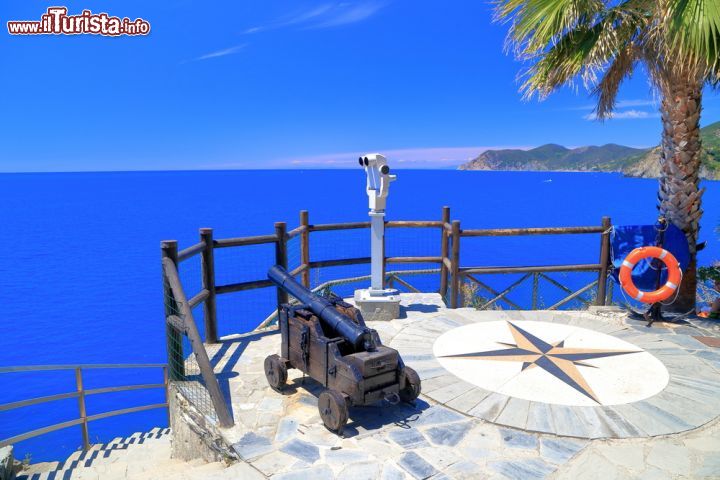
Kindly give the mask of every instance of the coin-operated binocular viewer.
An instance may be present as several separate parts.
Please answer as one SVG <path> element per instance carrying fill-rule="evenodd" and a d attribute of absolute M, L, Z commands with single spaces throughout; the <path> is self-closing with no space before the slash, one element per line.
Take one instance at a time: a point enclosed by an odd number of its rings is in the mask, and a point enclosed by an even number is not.
<path fill-rule="evenodd" d="M 396 179 L 396 175 L 390 175 L 390 169 L 384 156 L 376 153 L 364 155 L 359 158 L 359 163 L 365 170 L 367 179 L 366 190 L 369 200 L 369 212 L 371 228 L 371 288 L 356 290 L 354 297 L 356 305 L 368 320 L 387 320 L 399 317 L 399 310 L 400 296 L 397 290 L 384 288 L 384 246 L 385 212 L 390 183 Z"/>

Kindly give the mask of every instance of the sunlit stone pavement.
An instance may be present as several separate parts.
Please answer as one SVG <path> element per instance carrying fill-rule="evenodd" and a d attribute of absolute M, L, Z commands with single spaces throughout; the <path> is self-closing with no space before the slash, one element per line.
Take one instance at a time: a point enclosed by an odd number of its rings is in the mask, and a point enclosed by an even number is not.
<path fill-rule="evenodd" d="M 415 405 L 384 405 L 350 409 L 350 420 L 342 438 L 324 429 L 317 410 L 317 396 L 323 387 L 291 369 L 289 386 L 283 395 L 268 388 L 262 367 L 266 356 L 278 352 L 280 339 L 275 331 L 229 337 L 211 353 L 223 388 L 231 397 L 236 426 L 223 432 L 241 459 L 272 479 L 351 479 L 600 478 L 720 478 L 720 401 L 720 353 L 694 337 L 714 337 L 718 331 L 713 323 L 677 325 L 657 324 L 651 328 L 612 313 L 487 311 L 468 309 L 445 310 L 438 294 L 403 294 L 404 318 L 383 323 L 369 322 L 380 334 L 384 343 L 399 350 L 406 363 L 418 371 L 423 381 L 423 393 Z M 499 393 L 469 382 L 446 370 L 432 352 L 437 338 L 455 328 L 484 322 L 509 323 L 533 330 L 542 345 L 542 322 L 562 326 L 555 330 L 573 332 L 564 344 L 547 337 L 562 348 L 590 348 L 593 352 L 607 346 L 596 332 L 619 339 L 659 361 L 660 367 L 646 372 L 657 377 L 646 389 L 632 390 L 634 384 L 621 377 L 623 362 L 639 361 L 626 369 L 634 375 L 643 371 L 643 358 L 638 353 L 580 361 L 575 367 L 559 362 L 590 390 L 566 390 L 577 397 L 559 396 L 567 405 L 532 400 L 532 389 L 518 397 Z M 537 364 L 523 370 L 519 362 L 511 381 L 547 382 L 543 389 L 566 389 L 571 388 Z M 607 398 L 636 399 L 629 403 L 604 404 L 601 392 L 607 392 Z M 467 360 L 487 369 L 493 360 Z M 492 350 L 512 348 L 498 343 Z M 594 403 L 585 400 L 595 393 Z M 613 393 L 612 388 L 628 390 Z M 577 346 L 569 343 L 577 337 Z"/>

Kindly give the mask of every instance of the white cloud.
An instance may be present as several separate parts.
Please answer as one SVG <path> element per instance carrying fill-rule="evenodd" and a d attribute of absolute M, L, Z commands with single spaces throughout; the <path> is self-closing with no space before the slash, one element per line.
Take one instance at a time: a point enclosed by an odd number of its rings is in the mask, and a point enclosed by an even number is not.
<path fill-rule="evenodd" d="M 253 27 L 241 32 L 244 34 L 250 34 L 306 23 L 329 12 L 335 6 L 332 4 L 325 4 L 314 8 L 314 9 L 303 11 L 287 17 L 282 18 L 267 25 Z"/>
<path fill-rule="evenodd" d="M 299 25 L 305 29 L 318 29 L 335 27 L 360 22 L 369 18 L 385 6 L 381 2 L 341 2 L 337 3 L 327 3 L 306 11 L 302 11 L 288 17 L 282 18 L 268 24 L 249 28 L 241 33 L 246 34 L 251 34 Z"/>
<path fill-rule="evenodd" d="M 186 60 L 184 63 L 206 60 L 234 54 L 246 47 L 246 44 L 239 45 L 224 49 L 208 53 L 190 60 Z"/>
<path fill-rule="evenodd" d="M 629 100 L 620 100 L 616 102 L 615 108 L 621 108 L 636 107 L 649 106 L 658 107 L 659 105 L 658 101 L 654 100 L 644 99 L 633 99 Z M 567 110 L 582 111 L 587 111 L 594 110 L 597 106 L 588 104 L 583 106 L 571 107 Z"/>
<path fill-rule="evenodd" d="M 372 16 L 385 5 L 378 3 L 368 3 L 353 6 L 343 5 L 338 6 L 329 17 L 319 23 L 309 26 L 308 29 L 314 29 L 327 28 L 350 24 L 360 22 Z"/>
<path fill-rule="evenodd" d="M 654 100 L 621 100 L 616 103 L 616 108 L 638 107 L 641 106 L 658 106 L 658 102 Z"/>
<path fill-rule="evenodd" d="M 623 111 L 617 111 L 612 113 L 607 117 L 610 119 L 642 119 L 655 118 L 659 116 L 657 112 L 651 112 L 643 110 L 630 109 Z M 597 120 L 598 118 L 595 112 L 593 112 L 583 116 L 584 119 L 589 120 Z"/>

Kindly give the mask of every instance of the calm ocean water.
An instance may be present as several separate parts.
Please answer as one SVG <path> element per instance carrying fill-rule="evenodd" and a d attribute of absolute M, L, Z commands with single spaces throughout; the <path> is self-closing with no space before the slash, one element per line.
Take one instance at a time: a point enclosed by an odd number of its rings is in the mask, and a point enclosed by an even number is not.
<path fill-rule="evenodd" d="M 366 220 L 368 211 L 362 170 L 333 171 L 251 171 L 44 174 L 0 174 L 0 217 L 3 227 L 0 246 L 1 365 L 84 363 L 145 363 L 166 361 L 159 254 L 162 239 L 177 239 L 182 247 L 197 242 L 199 227 L 215 227 L 215 238 L 273 233 L 273 221 L 287 221 L 290 229 L 297 225 L 298 210 L 309 209 L 311 223 Z M 602 215 L 610 215 L 615 224 L 653 223 L 657 181 L 597 173 L 468 172 L 451 171 L 398 171 L 398 181 L 392 185 L 388 219 L 439 219 L 442 205 L 450 205 L 453 219 L 460 219 L 464 228 L 587 225 L 599 225 Z M 510 265 L 597 262 L 598 238 L 594 236 L 470 239 L 462 244 L 463 265 Z M 268 289 L 259 293 L 243 293 L 219 300 L 220 334 L 250 330 L 271 311 L 274 292 Z M 74 390 L 74 376 L 70 373 L 0 374 L 0 403 Z M 223 250 L 216 253 L 218 284 L 263 278 L 273 256 L 271 246 L 260 246 L 241 251 Z M 0 414 L 0 439 L 76 416 L 75 399 Z M 90 425 L 92 441 L 102 441 L 167 423 L 164 411 L 153 411 L 99 421 Z M 313 259 L 368 255 L 367 231 L 353 231 L 342 237 L 318 232 L 310 246 Z M 80 446 L 79 430 L 72 428 L 16 445 L 17 457 L 31 452 L 34 461 L 59 458 Z M 714 230 L 720 223 L 720 182 L 706 182 L 702 238 L 710 242 L 699 258 L 702 265 L 720 258 L 720 243 Z M 437 255 L 440 235 L 436 231 L 391 231 L 387 255 Z M 161 381 L 158 372 L 105 371 L 87 374 L 86 387 Z M 162 400 L 159 391 L 89 397 L 89 414 L 115 409 L 119 400 L 130 406 Z M 189 296 L 199 289 L 197 261 L 181 268 Z M 313 281 L 367 272 L 367 265 L 343 270 L 314 272 Z M 437 278 L 417 281 L 424 288 L 437 288 Z M 508 279 L 493 278 L 494 286 L 508 285 Z M 297 262 L 296 245 L 291 245 L 290 260 Z"/>

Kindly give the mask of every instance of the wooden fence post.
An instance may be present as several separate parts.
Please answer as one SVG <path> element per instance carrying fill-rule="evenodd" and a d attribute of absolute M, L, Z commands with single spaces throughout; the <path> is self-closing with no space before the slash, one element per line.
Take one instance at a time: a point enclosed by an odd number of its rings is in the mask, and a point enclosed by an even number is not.
<path fill-rule="evenodd" d="M 601 234 L 600 259 L 600 269 L 598 279 L 596 305 L 602 306 L 606 305 L 607 287 L 607 281 L 609 272 L 610 254 L 610 238 L 611 218 L 606 216 L 602 218 L 602 225 L 603 231 Z"/>
<path fill-rule="evenodd" d="M 163 280 L 164 302 L 166 322 L 168 364 L 170 369 L 170 380 L 184 380 L 185 375 L 183 345 L 182 340 L 182 332 L 177 331 L 177 329 L 167 322 L 167 317 L 179 314 L 180 310 L 172 293 L 172 291 L 163 272 Z M 161 257 L 170 259 L 177 268 L 178 266 L 178 248 L 177 241 L 170 240 L 161 242 Z"/>
<path fill-rule="evenodd" d="M 82 372 L 80 367 L 76 367 L 75 370 L 76 383 L 78 395 L 79 418 L 82 420 L 81 426 L 83 451 L 88 451 L 90 448 L 89 433 L 88 429 L 87 414 L 85 400 L 85 393 L 83 383 Z"/>
<path fill-rule="evenodd" d="M 286 269 L 287 269 L 287 227 L 285 222 L 277 222 L 273 225 L 275 226 L 276 243 L 276 264 Z M 277 290 L 278 309 L 280 305 L 289 301 L 288 295 L 285 291 L 278 287 Z"/>
<path fill-rule="evenodd" d="M 200 239 L 206 244 L 201 254 L 201 264 L 202 288 L 208 290 L 208 296 L 204 302 L 204 315 L 205 335 L 207 343 L 218 343 L 217 328 L 217 313 L 215 283 L 214 250 L 213 230 L 210 228 L 200 228 Z"/>
<path fill-rule="evenodd" d="M 459 263 L 460 259 L 460 235 L 461 231 L 460 226 L 460 221 L 456 220 L 452 222 L 452 248 L 451 269 L 452 267 L 451 276 L 451 291 L 450 308 L 457 308 L 460 286 L 459 271 L 460 267 Z"/>
<path fill-rule="evenodd" d="M 306 288 L 310 288 L 310 272 L 309 265 L 310 261 L 309 240 L 310 235 L 309 228 L 309 214 L 307 210 L 302 210 L 300 213 L 300 226 L 304 227 L 304 229 L 300 236 L 300 259 L 301 263 L 304 267 L 301 277 L 302 283 Z"/>
<path fill-rule="evenodd" d="M 447 205 L 442 208 L 441 242 L 441 250 L 440 255 L 441 259 L 440 284 L 440 293 L 443 299 L 446 299 L 447 295 L 448 281 L 448 269 L 445 261 L 448 257 L 449 243 L 449 237 L 444 225 L 450 222 L 450 209 Z"/>

